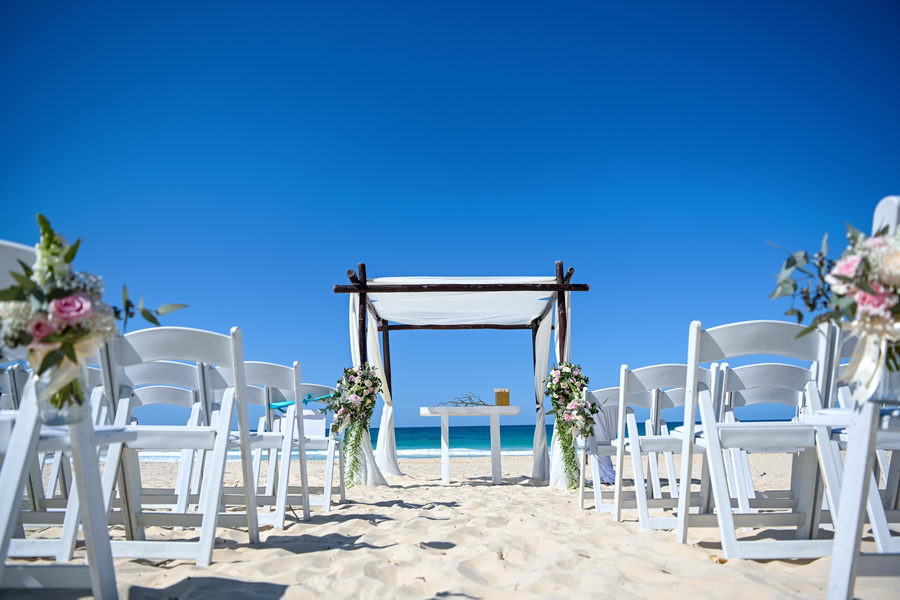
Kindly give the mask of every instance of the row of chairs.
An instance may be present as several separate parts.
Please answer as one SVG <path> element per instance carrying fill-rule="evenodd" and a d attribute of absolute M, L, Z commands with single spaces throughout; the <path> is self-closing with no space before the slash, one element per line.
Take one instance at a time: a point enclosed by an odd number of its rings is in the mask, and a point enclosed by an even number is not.
<path fill-rule="evenodd" d="M 847 446 L 846 422 L 817 419 L 815 415 L 826 413 L 848 415 L 849 390 L 838 377 L 856 342 L 829 323 L 804 336 L 800 325 L 774 321 L 750 321 L 705 329 L 698 321 L 690 325 L 687 363 L 650 366 L 633 370 L 623 364 L 618 387 L 584 392 L 601 408 L 594 435 L 581 446 L 582 482 L 589 464 L 594 483 L 595 509 L 621 519 L 624 510 L 636 510 L 641 529 L 674 529 L 678 542 L 687 543 L 689 530 L 698 527 L 718 527 L 725 558 L 806 559 L 832 555 L 833 540 L 822 532 L 839 519 L 843 470 L 842 452 Z M 865 502 L 866 514 L 879 553 L 900 552 L 900 539 L 891 535 L 890 524 L 900 522 L 900 451 L 900 436 L 882 431 L 874 442 L 877 458 Z M 791 456 L 791 478 L 788 490 L 755 490 L 749 458 L 755 453 L 784 453 Z M 764 404 L 788 406 L 794 418 L 784 421 L 741 420 L 740 413 L 747 408 Z M 599 463 L 606 457 L 615 458 L 616 476 L 611 502 L 603 498 Z M 773 532 L 738 539 L 738 527 L 774 529 L 793 528 L 793 539 L 767 539 Z M 671 428 L 660 415 L 668 408 L 681 413 L 682 426 Z M 896 564 L 886 562 L 869 570 L 868 574 L 898 575 Z M 625 490 L 623 475 L 626 457 L 630 460 L 634 476 L 633 490 Z M 695 453 L 702 456 L 699 486 L 693 486 Z M 667 495 L 663 494 L 658 461 L 662 460 L 667 473 Z M 638 412 L 650 415 L 640 432 L 637 417 Z M 583 482 L 580 497 L 583 506 L 585 494 Z M 781 357 L 782 362 L 771 362 L 771 357 Z"/>
<path fill-rule="evenodd" d="M 3 459 L 0 481 L 16 483 L 0 489 L 0 587 L 91 587 L 96 597 L 116 597 L 112 558 L 189 559 L 206 566 L 211 562 L 217 527 L 246 527 L 251 544 L 259 541 L 259 525 L 285 526 L 287 505 L 302 507 L 303 519 L 309 519 L 311 504 L 330 510 L 335 461 L 340 472 L 339 497 L 344 501 L 342 448 L 340 438 L 327 435 L 324 414 L 303 408 L 303 399 L 331 394 L 334 388 L 302 383 L 299 363 L 290 366 L 244 361 L 241 331 L 234 327 L 228 335 L 180 327 L 157 327 L 117 337 L 100 351 L 94 367 L 87 370 L 91 417 L 70 428 L 41 427 L 37 414 L 34 378 L 26 376 L 21 367 L 7 369 L 0 381 L 0 449 Z M 170 488 L 150 488 L 141 482 L 139 455 L 150 451 L 171 453 L 180 457 L 177 477 Z M 311 450 L 325 450 L 326 474 L 322 496 L 310 499 L 305 454 Z M 52 558 L 61 563 L 73 558 L 79 526 L 83 520 L 89 566 L 7 563 L 6 558 Z M 188 416 L 183 423 L 168 425 L 142 425 L 142 415 L 160 405 L 179 408 Z M 148 527 L 196 528 L 197 538 L 185 540 L 150 539 Z M 243 485 L 225 487 L 225 465 L 230 453 L 238 453 Z M 62 526 L 59 538 L 30 535 L 34 527 Z M 122 525 L 125 539 L 108 539 L 106 524 Z M 251 428 L 249 411 L 252 406 L 263 413 L 255 429 Z M 290 486 L 291 471 L 299 467 L 300 486 Z M 265 485 L 261 485 L 263 457 L 268 458 Z M 51 471 L 47 485 L 42 481 L 45 469 Z M 272 407 L 290 403 L 282 413 Z"/>

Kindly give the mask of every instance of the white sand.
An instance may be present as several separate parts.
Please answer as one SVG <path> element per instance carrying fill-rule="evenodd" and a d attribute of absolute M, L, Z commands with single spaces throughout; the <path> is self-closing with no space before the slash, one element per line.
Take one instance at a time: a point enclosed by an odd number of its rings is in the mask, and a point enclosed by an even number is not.
<path fill-rule="evenodd" d="M 692 529 L 692 545 L 677 545 L 671 532 L 639 532 L 633 512 L 625 512 L 629 521 L 618 523 L 608 516 L 578 509 L 576 494 L 529 484 L 530 457 L 503 457 L 505 485 L 489 485 L 489 458 L 456 458 L 452 464 L 453 484 L 440 484 L 438 459 L 400 460 L 406 476 L 389 478 L 392 487 L 349 489 L 347 504 L 334 506 L 330 516 L 315 511 L 311 522 L 293 522 L 286 530 L 264 528 L 260 546 L 250 547 L 243 531 L 220 529 L 212 566 L 200 569 L 187 561 L 116 561 L 121 597 L 133 599 L 260 598 L 558 598 L 562 597 L 745 598 L 823 598 L 830 559 L 807 561 L 721 561 L 716 529 Z M 753 469 L 765 488 L 783 488 L 787 465 L 783 456 L 753 456 Z M 860 578 L 856 595 L 862 598 L 897 598 L 900 593 L 900 576 L 893 578 Z M 174 477 L 175 464 L 143 464 L 145 485 L 163 485 Z M 153 529 L 149 535 L 188 538 L 195 533 Z M 323 461 L 311 463 L 313 482 L 321 484 Z M 231 463 L 227 480 L 237 483 L 237 464 Z M 759 535 L 756 530 L 741 535 Z"/>

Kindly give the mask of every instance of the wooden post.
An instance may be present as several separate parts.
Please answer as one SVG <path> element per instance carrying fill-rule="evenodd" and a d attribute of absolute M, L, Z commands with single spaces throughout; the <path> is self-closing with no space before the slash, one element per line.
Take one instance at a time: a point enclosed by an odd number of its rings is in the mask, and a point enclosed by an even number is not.
<path fill-rule="evenodd" d="M 391 372 L 390 346 L 389 341 L 389 329 L 386 322 L 383 322 L 382 337 L 382 346 L 383 362 L 385 382 L 384 383 L 389 393 L 393 396 Z"/>
<path fill-rule="evenodd" d="M 567 309 L 565 300 L 565 292 L 557 291 L 557 326 L 559 327 L 558 336 L 559 352 L 560 362 L 566 361 L 570 358 L 566 356 L 565 351 L 567 340 Z M 562 285 L 565 280 L 563 262 L 557 260 L 555 264 L 556 270 L 556 278 L 557 284 Z"/>
<path fill-rule="evenodd" d="M 359 299 L 358 322 L 358 334 L 359 346 L 360 366 L 368 362 L 366 336 L 367 320 L 367 294 L 364 292 L 359 292 Z M 367 280 L 365 263 L 358 263 L 358 267 L 359 285 L 365 290 Z"/>

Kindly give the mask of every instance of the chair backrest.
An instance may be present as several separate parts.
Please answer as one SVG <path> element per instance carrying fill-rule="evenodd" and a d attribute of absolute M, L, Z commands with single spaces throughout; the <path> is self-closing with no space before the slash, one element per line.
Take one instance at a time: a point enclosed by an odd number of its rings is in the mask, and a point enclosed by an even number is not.
<path fill-rule="evenodd" d="M 828 324 L 823 324 L 808 334 L 801 335 L 805 328 L 799 324 L 779 321 L 745 321 L 704 329 L 698 320 L 690 324 L 688 348 L 688 366 L 698 366 L 702 363 L 713 363 L 746 356 L 780 356 L 803 361 L 816 362 L 823 367 L 816 370 L 820 390 L 829 384 L 833 358 L 834 331 Z M 691 376 L 691 369 L 688 369 L 688 376 L 685 384 L 686 396 L 684 420 L 688 435 L 692 435 L 699 392 L 698 381 Z M 764 392 L 749 391 L 737 397 L 739 402 L 755 402 L 765 396 Z M 786 370 L 780 373 L 789 381 L 800 373 Z M 790 392 L 789 388 L 785 388 L 785 400 L 793 397 L 792 403 L 799 402 Z M 752 379 L 754 372 L 751 368 L 743 372 L 746 379 Z M 724 366 L 715 365 L 714 371 L 724 374 Z M 714 404 L 717 420 L 723 417 Z M 742 379 L 738 377 L 733 385 L 738 386 Z M 770 400 L 780 393 L 768 395 Z M 724 400 L 724 395 L 717 392 L 717 396 Z M 773 363 L 766 363 L 771 370 Z"/>
<path fill-rule="evenodd" d="M 303 408 L 304 434 L 309 437 L 325 437 L 327 432 L 326 421 L 326 415 L 319 410 Z"/>
<path fill-rule="evenodd" d="M 728 407 L 732 408 L 762 404 L 778 404 L 800 408 L 803 402 L 805 388 L 808 382 L 816 380 L 812 370 L 797 366 L 779 363 L 761 363 L 732 368 L 726 364 L 722 365 L 723 370 L 722 391 L 725 396 L 725 402 Z"/>
<path fill-rule="evenodd" d="M 799 324 L 779 321 L 750 321 L 728 324 L 707 329 L 702 329 L 698 321 L 691 324 L 700 330 L 698 349 L 697 362 L 702 363 L 716 362 L 748 355 L 773 355 L 811 361 L 823 360 L 827 348 L 827 333 L 824 327 L 800 337 L 804 327 Z"/>
<path fill-rule="evenodd" d="M 243 346 L 240 328 L 232 328 L 229 335 L 184 327 L 158 327 L 132 332 L 116 338 L 109 344 L 107 354 L 110 358 L 116 386 L 128 386 L 134 390 L 135 405 L 166 403 L 181 406 L 189 406 L 199 400 L 206 411 L 213 411 L 215 395 L 208 381 L 206 365 L 226 367 L 232 373 L 230 387 L 234 389 L 238 407 L 238 417 L 242 427 L 247 427 L 246 411 L 241 408 L 248 398 L 257 395 L 246 388 L 243 361 Z"/>
<path fill-rule="evenodd" d="M 306 436 L 325 437 L 327 430 L 327 419 L 326 414 L 317 409 L 304 408 L 303 414 L 304 426 L 304 432 Z M 301 400 L 309 398 L 319 398 L 331 394 L 335 392 L 335 388 L 325 385 L 310 383 L 303 383 L 300 387 L 299 392 Z"/>

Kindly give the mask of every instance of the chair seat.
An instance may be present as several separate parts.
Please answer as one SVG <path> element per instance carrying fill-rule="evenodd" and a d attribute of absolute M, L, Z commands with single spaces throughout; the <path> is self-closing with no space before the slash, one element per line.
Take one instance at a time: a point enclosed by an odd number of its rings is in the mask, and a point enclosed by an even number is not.
<path fill-rule="evenodd" d="M 900 450 L 900 432 L 896 431 L 876 431 L 875 447 L 880 450 Z M 846 430 L 832 431 L 832 439 L 838 442 L 841 450 L 846 450 L 847 447 L 848 435 Z"/>
<path fill-rule="evenodd" d="M 734 448 L 747 449 L 789 451 L 814 447 L 815 441 L 815 432 L 812 427 L 794 422 L 761 422 L 752 422 L 721 423 L 717 425 L 721 445 L 723 449 Z M 701 447 L 705 447 L 705 433 L 701 425 L 695 428 L 695 443 Z M 683 439 L 684 434 L 683 425 L 675 428 L 673 435 Z"/>
<path fill-rule="evenodd" d="M 330 438 L 326 436 L 305 436 L 305 450 L 327 450 Z M 294 442 L 294 447 L 297 447 L 297 442 Z M 339 444 L 341 440 L 335 440 Z"/>
<path fill-rule="evenodd" d="M 280 432 L 251 432 L 249 435 L 249 443 L 252 448 L 277 449 L 281 447 L 283 437 Z M 229 450 L 240 446 L 240 439 L 239 432 L 233 431 L 229 433 Z"/>
<path fill-rule="evenodd" d="M 133 425 L 126 428 L 126 431 L 133 433 L 134 439 L 126 441 L 127 447 L 137 450 L 192 449 L 213 449 L 216 435 L 216 428 L 207 426 L 193 427 L 177 426 L 179 427 L 163 426 Z"/>
<path fill-rule="evenodd" d="M 42 452 L 53 451 L 63 451 L 71 449 L 71 441 L 68 426 L 46 426 L 41 428 L 38 444 L 38 450 Z M 107 445 L 115 443 L 126 443 L 135 440 L 135 434 L 124 427 L 104 425 L 105 426 L 95 426 L 93 437 L 96 445 Z"/>
<path fill-rule="evenodd" d="M 682 439 L 673 435 L 646 435 L 639 438 L 640 447 L 643 452 L 680 452 L 682 444 Z"/>

